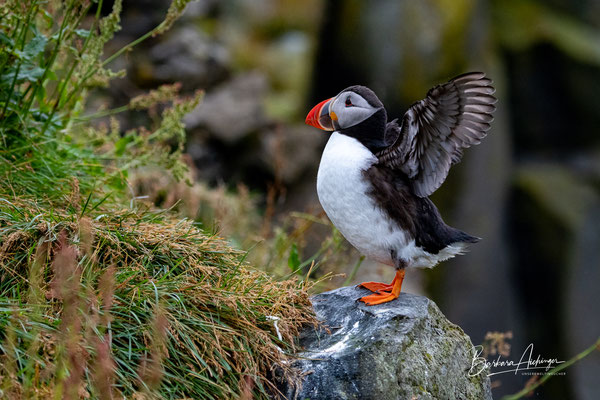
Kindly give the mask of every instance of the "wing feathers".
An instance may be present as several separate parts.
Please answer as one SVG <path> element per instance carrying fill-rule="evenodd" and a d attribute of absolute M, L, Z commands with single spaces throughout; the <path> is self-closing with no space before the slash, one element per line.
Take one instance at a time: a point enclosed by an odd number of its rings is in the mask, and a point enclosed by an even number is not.
<path fill-rule="evenodd" d="M 480 72 L 471 72 L 459 76 L 442 85 L 432 88 L 425 99 L 413 104 L 404 116 L 400 126 L 394 121 L 387 126 L 386 138 L 396 138 L 389 147 L 377 154 L 380 162 L 404 172 L 412 181 L 413 188 L 416 194 L 422 197 L 428 196 L 438 188 L 446 178 L 451 165 L 460 161 L 463 149 L 480 143 L 490 128 L 490 124 L 493 120 L 492 114 L 495 110 L 496 99 L 493 95 L 495 90 L 490 79 Z"/>
<path fill-rule="evenodd" d="M 489 114 L 495 111 L 495 106 L 488 104 L 479 104 L 469 103 L 464 106 L 463 110 L 468 113 L 477 113 L 489 116 L 491 120 L 492 119 L 494 118 Z"/>

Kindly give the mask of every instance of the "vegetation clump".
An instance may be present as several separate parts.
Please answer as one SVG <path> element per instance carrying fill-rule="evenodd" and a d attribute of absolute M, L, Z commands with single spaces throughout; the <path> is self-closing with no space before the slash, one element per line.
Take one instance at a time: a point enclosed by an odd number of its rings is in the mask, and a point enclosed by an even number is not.
<path fill-rule="evenodd" d="M 49 212 L 32 203 L 4 201 L 0 205 L 1 242 L 0 255 L 0 323 L 5 337 L 2 347 L 2 385 L 6 393 L 58 393 L 74 387 L 72 380 L 77 381 L 78 393 L 88 390 L 104 399 L 103 386 L 120 395 L 155 390 L 166 398 L 225 398 L 238 396 L 244 388 L 265 394 L 273 368 L 277 366 L 291 372 L 284 362 L 300 326 L 311 321 L 307 293 L 294 281 L 275 282 L 263 273 L 244 266 L 242 255 L 214 236 L 208 236 L 186 220 L 174 220 L 166 213 L 123 211 L 91 219 L 55 209 Z"/>
<path fill-rule="evenodd" d="M 140 41 L 166 30 L 183 10 L 187 1 L 174 1 L 163 24 L 103 60 L 104 46 L 119 28 L 121 0 L 114 1 L 111 11 L 104 9 L 102 0 L 26 1 L 7 0 L 0 8 L 0 398 L 183 398 L 206 399 L 267 397 L 274 388 L 271 379 L 275 370 L 289 378 L 294 374 L 286 360 L 293 347 L 293 338 L 302 324 L 314 322 L 304 284 L 297 281 L 277 281 L 245 264 L 244 254 L 228 246 L 223 240 L 204 231 L 192 221 L 177 218 L 172 212 L 150 209 L 133 196 L 127 176 L 133 168 L 150 165 L 168 170 L 176 178 L 183 178 L 186 168 L 181 159 L 185 130 L 181 118 L 201 100 L 202 92 L 184 100 L 177 97 L 178 85 L 164 86 L 119 108 L 90 110 L 86 103 L 91 92 L 125 73 L 108 70 L 108 64 Z M 150 125 L 122 132 L 114 115 L 125 110 L 150 110 Z"/>

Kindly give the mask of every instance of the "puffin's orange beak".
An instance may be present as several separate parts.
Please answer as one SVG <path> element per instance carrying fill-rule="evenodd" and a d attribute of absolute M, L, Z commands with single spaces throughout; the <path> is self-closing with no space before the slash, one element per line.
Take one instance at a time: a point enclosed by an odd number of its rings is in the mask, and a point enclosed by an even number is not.
<path fill-rule="evenodd" d="M 319 103 L 309 112 L 306 118 L 305 123 L 320 129 L 328 131 L 333 131 L 334 129 L 333 122 L 329 112 L 329 104 L 334 98 L 330 98 Z"/>

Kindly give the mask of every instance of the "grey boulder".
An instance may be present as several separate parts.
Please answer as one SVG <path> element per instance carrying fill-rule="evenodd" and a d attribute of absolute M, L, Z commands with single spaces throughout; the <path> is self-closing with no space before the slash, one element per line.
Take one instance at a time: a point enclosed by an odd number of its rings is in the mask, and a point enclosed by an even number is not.
<path fill-rule="evenodd" d="M 461 328 L 448 321 L 433 301 L 421 296 L 403 293 L 395 301 L 375 306 L 367 306 L 356 300 L 370 292 L 353 287 L 346 287 L 314 296 L 312 300 L 316 314 L 325 326 L 317 330 L 309 329 L 301 334 L 300 343 L 304 349 L 295 364 L 304 378 L 301 386 L 286 385 L 280 389 L 288 399 L 373 399 L 381 400 L 394 399 L 491 399 L 490 381 L 484 368 L 472 368 L 474 355 L 473 344 Z"/>
<path fill-rule="evenodd" d="M 193 130 L 197 128 L 203 128 L 209 131 L 211 135 L 230 145 L 235 143 L 251 133 L 265 128 L 269 122 L 264 110 L 263 103 L 268 87 L 266 77 L 259 72 L 250 72 L 238 76 L 220 85 L 206 95 L 202 102 L 183 119 L 187 129 Z"/>

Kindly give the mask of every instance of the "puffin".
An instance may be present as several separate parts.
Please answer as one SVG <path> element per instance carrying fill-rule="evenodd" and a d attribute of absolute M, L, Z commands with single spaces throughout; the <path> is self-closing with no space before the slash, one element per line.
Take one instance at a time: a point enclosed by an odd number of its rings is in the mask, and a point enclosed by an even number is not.
<path fill-rule="evenodd" d="M 481 72 L 470 72 L 458 76 L 429 90 L 425 98 L 413 104 L 406 112 L 399 123 L 397 118 L 389 122 L 385 107 L 373 91 L 367 87 L 358 85 L 347 87 L 336 96 L 317 103 L 306 116 L 306 123 L 321 130 L 332 132 L 323 151 L 317 175 L 317 194 L 324 211 L 338 230 L 363 255 L 378 262 L 395 267 L 396 272 L 392 283 L 364 282 L 357 286 L 370 290 L 372 294 L 357 299 L 369 306 L 386 303 L 399 297 L 406 268 L 432 268 L 440 262 L 463 253 L 470 244 L 478 242 L 479 238 L 447 225 L 434 204 L 428 197 L 443 184 L 452 166 L 461 160 L 464 149 L 480 143 L 490 129 L 496 102 L 492 81 Z"/>

